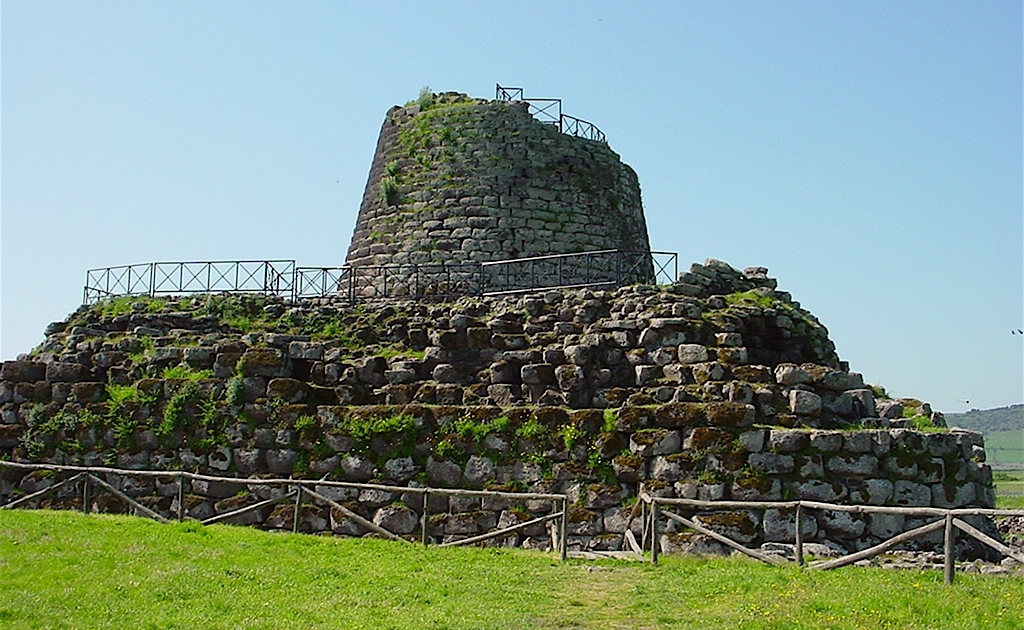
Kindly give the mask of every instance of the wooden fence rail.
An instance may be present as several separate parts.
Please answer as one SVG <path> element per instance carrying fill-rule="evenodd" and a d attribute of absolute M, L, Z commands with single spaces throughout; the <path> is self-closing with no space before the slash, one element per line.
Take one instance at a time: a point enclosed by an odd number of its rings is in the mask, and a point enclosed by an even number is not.
<path fill-rule="evenodd" d="M 79 481 L 83 481 L 82 496 L 83 512 L 91 510 L 93 485 L 110 493 L 130 506 L 141 515 L 165 523 L 171 520 L 143 505 L 97 475 L 148 478 L 173 478 L 177 480 L 177 521 L 185 520 L 184 499 L 186 480 L 222 482 L 246 486 L 281 486 L 287 491 L 283 494 L 199 521 L 204 525 L 217 523 L 285 501 L 295 501 L 292 530 L 298 533 L 302 501 L 306 498 L 338 511 L 368 530 L 386 538 L 407 543 L 412 541 L 386 529 L 317 491 L 321 487 L 331 487 L 416 494 L 422 496 L 421 543 L 428 545 L 429 495 L 485 497 L 519 500 L 540 500 L 553 502 L 551 514 L 465 539 L 443 543 L 444 547 L 471 544 L 510 535 L 532 525 L 559 521 L 558 529 L 552 531 L 552 549 L 557 551 L 563 561 L 567 556 L 567 541 L 568 497 L 563 494 L 398 486 L 321 480 L 277 479 L 223 477 L 180 471 L 129 470 L 106 467 L 71 466 L 0 461 L 0 469 L 47 470 L 57 473 L 75 473 L 71 477 L 2 505 L 0 509 L 11 509 L 29 504 Z"/>
<path fill-rule="evenodd" d="M 385 529 L 321 493 L 318 488 L 330 487 L 418 494 L 423 500 L 420 521 L 422 545 L 429 545 L 429 495 L 468 496 L 551 501 L 553 513 L 465 539 L 441 543 L 444 547 L 473 544 L 507 536 L 534 525 L 551 524 L 552 549 L 557 549 L 563 561 L 567 556 L 568 497 L 564 494 L 515 492 L 402 486 L 321 480 L 236 478 L 207 475 L 183 471 L 126 470 L 107 467 L 68 466 L 0 461 L 0 469 L 45 470 L 73 475 L 50 486 L 1 505 L 0 509 L 11 509 L 30 504 L 69 486 L 82 482 L 83 511 L 91 510 L 94 489 L 106 491 L 129 505 L 139 514 L 166 523 L 169 519 L 132 498 L 98 475 L 115 475 L 125 477 L 177 479 L 177 521 L 185 520 L 185 481 L 225 482 L 245 486 L 279 486 L 285 489 L 283 494 L 204 519 L 203 524 L 218 523 L 277 503 L 295 501 L 292 530 L 298 532 L 303 499 L 326 505 L 380 536 L 408 543 L 412 541 Z M 875 556 L 905 542 L 942 530 L 944 534 L 944 574 L 947 583 L 953 583 L 955 537 L 958 530 L 1024 565 L 1024 554 L 996 540 L 959 518 L 965 516 L 1024 516 L 1024 510 L 1005 510 L 982 508 L 958 508 L 954 509 L 836 504 L 814 501 L 710 501 L 657 497 L 640 488 L 639 499 L 630 516 L 631 523 L 639 515 L 644 526 L 642 539 L 638 543 L 628 526 L 623 541 L 638 554 L 649 548 L 652 563 L 657 564 L 660 549 L 659 522 L 664 518 L 701 533 L 736 551 L 772 565 L 787 564 L 785 559 L 748 548 L 725 535 L 671 510 L 714 511 L 737 509 L 777 510 L 795 510 L 794 545 L 795 562 L 804 566 L 802 518 L 805 509 L 867 514 L 895 514 L 918 517 L 936 517 L 935 521 L 894 536 L 870 548 L 836 558 L 809 563 L 806 567 L 813 570 L 833 569 Z"/>
<path fill-rule="evenodd" d="M 693 520 L 672 512 L 668 508 L 675 508 L 693 511 L 714 511 L 736 509 L 763 509 L 796 510 L 794 545 L 795 562 L 804 566 L 802 521 L 803 511 L 808 509 L 871 514 L 895 514 L 918 517 L 936 517 L 938 520 L 894 536 L 872 547 L 837 558 L 811 563 L 806 568 L 817 570 L 826 570 L 848 565 L 880 554 L 898 545 L 940 530 L 944 532 L 944 571 L 946 584 L 951 584 L 954 578 L 956 529 L 961 531 L 1004 555 L 1024 564 L 1024 554 L 994 539 L 957 517 L 968 516 L 1024 516 L 1024 510 L 1005 510 L 982 508 L 961 508 L 949 509 L 926 507 L 909 507 L 835 504 L 815 501 L 712 501 L 657 497 L 642 489 L 638 496 L 644 507 L 644 526 L 645 538 L 641 550 L 649 544 L 652 563 L 657 563 L 659 552 L 659 519 L 663 517 L 706 535 L 734 550 L 769 564 L 787 564 L 785 559 L 748 548 L 742 544 Z M 645 537 L 649 531 L 650 537 L 649 543 Z"/>

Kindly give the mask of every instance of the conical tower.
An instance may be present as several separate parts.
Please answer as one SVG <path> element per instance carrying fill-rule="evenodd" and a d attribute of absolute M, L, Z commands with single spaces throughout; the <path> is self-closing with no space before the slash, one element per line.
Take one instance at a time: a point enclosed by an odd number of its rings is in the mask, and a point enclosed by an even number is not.
<path fill-rule="evenodd" d="M 637 176 L 605 143 L 560 132 L 559 126 L 542 123 L 530 114 L 527 102 L 487 101 L 452 92 L 437 95 L 426 94 L 417 101 L 388 111 L 382 127 L 346 262 L 351 265 L 425 264 L 492 261 L 524 257 L 606 250 L 650 251 Z"/>

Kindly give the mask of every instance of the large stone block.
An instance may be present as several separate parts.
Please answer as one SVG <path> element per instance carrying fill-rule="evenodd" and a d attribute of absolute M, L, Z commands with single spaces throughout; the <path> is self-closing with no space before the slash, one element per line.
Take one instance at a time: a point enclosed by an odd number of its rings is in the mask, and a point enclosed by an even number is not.
<path fill-rule="evenodd" d="M 789 411 L 799 416 L 816 417 L 821 415 L 823 405 L 821 397 L 817 394 L 813 392 L 793 389 L 789 391 Z"/>
<path fill-rule="evenodd" d="M 77 382 L 94 380 L 91 377 L 91 372 L 88 367 L 79 363 L 57 362 L 46 365 L 45 379 L 51 383 L 62 382 Z"/>
<path fill-rule="evenodd" d="M 765 511 L 762 523 L 765 540 L 780 542 L 791 542 L 795 540 L 796 526 L 796 520 L 795 511 L 790 510 L 784 511 L 772 508 Z M 801 520 L 801 526 L 802 536 L 806 539 L 812 539 L 817 535 L 818 525 L 814 515 L 804 510 Z"/>
<path fill-rule="evenodd" d="M 28 361 L 7 361 L 0 364 L 0 380 L 14 382 L 31 382 L 42 381 L 46 377 L 47 365 L 43 363 Z"/>
<path fill-rule="evenodd" d="M 282 351 L 271 348 L 253 348 L 246 351 L 241 357 L 242 365 L 241 371 L 243 376 L 282 377 L 287 377 L 286 360 Z"/>
<path fill-rule="evenodd" d="M 863 454 L 859 455 L 835 455 L 829 458 L 826 462 L 826 469 L 833 474 L 844 477 L 846 476 L 857 477 L 871 477 L 877 475 L 879 471 L 879 464 L 877 459 L 872 455 Z"/>

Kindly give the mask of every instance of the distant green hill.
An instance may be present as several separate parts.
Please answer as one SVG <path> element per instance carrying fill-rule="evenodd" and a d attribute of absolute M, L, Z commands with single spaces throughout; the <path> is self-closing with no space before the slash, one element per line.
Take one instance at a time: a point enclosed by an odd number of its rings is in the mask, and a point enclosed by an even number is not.
<path fill-rule="evenodd" d="M 979 431 L 985 434 L 997 432 L 1020 430 L 1024 429 L 1024 403 L 1005 407 L 983 410 L 973 409 L 965 413 L 956 413 L 944 414 L 948 426 L 954 426 Z"/>

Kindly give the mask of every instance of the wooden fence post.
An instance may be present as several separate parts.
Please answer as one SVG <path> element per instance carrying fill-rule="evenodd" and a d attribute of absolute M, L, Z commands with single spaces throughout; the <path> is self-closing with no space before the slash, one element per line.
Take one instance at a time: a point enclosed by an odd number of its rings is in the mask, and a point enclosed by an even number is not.
<path fill-rule="evenodd" d="M 802 507 L 799 502 L 796 507 L 795 516 L 795 552 L 796 560 L 799 566 L 804 566 L 805 563 L 803 549 Z"/>
<path fill-rule="evenodd" d="M 569 514 L 569 506 L 568 497 L 566 496 L 561 500 L 563 513 L 560 523 L 560 533 L 559 537 L 560 553 L 561 560 L 564 561 L 567 557 L 567 534 Z"/>
<path fill-rule="evenodd" d="M 83 489 L 82 508 L 83 513 L 88 514 L 91 510 L 92 497 L 90 476 L 87 473 L 84 477 Z"/>
<path fill-rule="evenodd" d="M 184 476 L 185 478 L 184 472 L 179 472 L 178 477 L 177 500 L 178 498 L 177 515 L 177 520 L 180 522 L 184 520 L 185 511 L 185 507 Z"/>
<path fill-rule="evenodd" d="M 645 550 L 647 546 L 648 532 L 649 525 L 648 518 L 648 505 L 646 501 L 644 501 L 638 497 L 638 500 L 641 501 L 641 542 L 640 540 L 641 551 Z M 642 491 L 642 487 L 638 493 L 639 495 Z"/>
<path fill-rule="evenodd" d="M 428 534 L 429 512 L 429 490 L 424 490 L 423 497 L 423 502 L 421 518 L 421 542 L 424 547 L 428 547 Z"/>
<path fill-rule="evenodd" d="M 301 512 L 301 506 L 303 494 L 303 487 L 300 483 L 297 487 L 297 489 L 293 519 L 293 533 L 297 533 L 299 529 L 300 516 Z"/>
<path fill-rule="evenodd" d="M 944 545 L 944 580 L 947 585 L 953 584 L 954 580 L 955 566 L 955 533 L 953 525 L 953 517 L 952 512 L 947 512 L 945 518 Z"/>
<path fill-rule="evenodd" d="M 659 545 L 658 536 L 658 528 L 659 508 L 656 501 L 652 501 L 651 508 L 651 558 L 652 564 L 657 565 L 658 561 L 658 549 Z"/>

